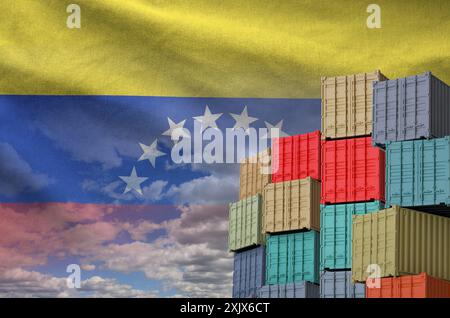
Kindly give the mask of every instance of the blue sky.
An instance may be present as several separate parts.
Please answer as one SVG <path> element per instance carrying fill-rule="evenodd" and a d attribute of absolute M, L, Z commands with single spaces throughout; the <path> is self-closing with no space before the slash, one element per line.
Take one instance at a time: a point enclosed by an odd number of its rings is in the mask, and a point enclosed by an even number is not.
<path fill-rule="evenodd" d="M 0 253 L 11 254 L 18 261 L 7 265 L 2 276 L 21 275 L 31 277 L 43 287 L 52 282 L 55 295 L 66 296 L 73 295 L 73 291 L 64 290 L 65 265 L 71 263 L 82 264 L 85 290 L 83 295 L 98 296 L 112 290 L 117 292 L 109 296 L 184 296 L 228 295 L 230 286 L 231 256 L 226 250 L 227 203 L 238 199 L 238 164 L 225 164 L 175 165 L 168 154 L 157 158 L 155 168 L 147 161 L 136 161 L 142 153 L 139 142 L 149 145 L 158 137 L 158 149 L 169 154 L 172 144 L 169 137 L 160 135 L 169 128 L 167 117 L 178 123 L 186 119 L 185 127 L 192 131 L 195 116 L 202 116 L 207 104 L 212 113 L 224 113 L 217 121 L 218 129 L 232 128 L 235 122 L 230 113 L 240 114 L 246 105 L 249 115 L 258 118 L 250 127 L 265 128 L 264 120 L 274 124 L 284 119 L 282 130 L 291 135 L 320 129 L 320 99 L 243 99 L 104 96 L 10 96 L 0 96 L 0 187 L 1 215 L 8 220 L 5 230 L 13 231 L 9 240 L 0 241 Z M 123 195 L 125 184 L 118 176 L 129 176 L 134 166 L 139 176 L 149 178 L 142 184 L 143 196 L 133 191 Z M 16 221 L 23 216 L 42 226 L 36 230 L 24 221 Z M 31 208 L 17 207 L 16 203 L 42 203 Z M 17 245 L 26 245 L 25 241 L 34 246 L 34 250 L 20 249 Z M 45 205 L 50 202 L 77 203 L 82 205 Z M 101 208 L 86 208 L 86 204 L 101 204 Z M 16 294 L 31 293 L 18 287 Z M 0 274 L 0 296 L 2 291 Z"/>

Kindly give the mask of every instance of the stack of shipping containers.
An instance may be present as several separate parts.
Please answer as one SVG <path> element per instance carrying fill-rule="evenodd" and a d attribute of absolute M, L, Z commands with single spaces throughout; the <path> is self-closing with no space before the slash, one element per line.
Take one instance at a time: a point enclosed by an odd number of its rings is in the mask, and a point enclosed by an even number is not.
<path fill-rule="evenodd" d="M 428 72 L 423 74 L 375 83 L 373 95 L 374 113 L 373 145 L 384 148 L 386 152 L 386 209 L 370 215 L 356 216 L 353 221 L 353 262 L 352 266 L 353 280 L 363 282 L 367 280 L 366 287 L 367 297 L 450 297 L 450 220 L 449 215 L 450 193 L 450 90 L 448 86 Z M 382 278 L 379 282 L 369 279 L 368 266 Z"/>
<path fill-rule="evenodd" d="M 351 271 L 352 265 L 352 215 L 362 215 L 374 212 L 384 207 L 385 161 L 385 154 L 381 149 L 372 146 L 371 136 L 372 130 L 372 89 L 374 82 L 387 80 L 381 72 L 377 72 L 343 76 L 322 78 L 321 92 L 322 98 L 322 181 L 321 204 L 320 275 L 320 297 L 325 298 L 360 298 L 365 297 L 365 284 L 353 284 Z"/>
<path fill-rule="evenodd" d="M 321 143 L 320 131 L 310 133 L 274 139 L 272 145 L 272 182 L 265 186 L 263 194 L 263 231 L 267 234 L 266 253 L 266 276 L 265 285 L 261 288 L 259 296 L 272 298 L 277 297 L 291 297 L 302 298 L 319 297 L 319 250 L 320 208 L 320 173 Z"/>
<path fill-rule="evenodd" d="M 300 135 L 273 139 L 272 155 L 267 151 L 241 164 L 240 201 L 230 204 L 229 247 L 235 253 L 233 283 L 233 297 L 297 298 L 320 297 L 324 298 L 431 297 L 450 297 L 450 217 L 450 158 L 450 88 L 430 73 L 389 81 L 379 70 L 372 73 L 322 78 L 322 114 L 321 131 Z M 271 156 L 271 175 L 261 169 L 270 163 Z"/>

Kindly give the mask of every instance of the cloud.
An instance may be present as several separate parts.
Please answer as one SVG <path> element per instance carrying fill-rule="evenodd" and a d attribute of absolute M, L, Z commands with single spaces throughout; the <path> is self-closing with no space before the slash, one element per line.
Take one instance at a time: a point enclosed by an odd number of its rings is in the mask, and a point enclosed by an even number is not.
<path fill-rule="evenodd" d="M 142 187 L 142 195 L 137 194 L 132 191 L 127 193 L 123 193 L 125 187 L 125 183 L 119 180 L 111 182 L 106 184 L 102 184 L 101 181 L 97 181 L 89 179 L 87 179 L 82 182 L 81 187 L 84 191 L 88 191 L 92 192 L 101 193 L 111 198 L 116 200 L 116 202 L 125 201 L 130 201 L 134 200 L 139 199 L 146 203 L 159 201 L 164 198 L 164 190 L 168 183 L 168 182 L 163 180 L 159 180 L 153 181 L 150 185 Z"/>
<path fill-rule="evenodd" d="M 113 222 L 106 223 L 101 219 L 120 208 L 109 205 L 103 205 L 68 203 L 56 203 L 8 204 L 2 203 L 0 208 L 0 255 L 2 260 L 0 267 L 15 267 L 45 264 L 50 255 L 85 254 L 98 249 L 100 245 L 113 240 L 120 230 L 120 224 Z"/>
<path fill-rule="evenodd" d="M 12 268 L 6 270 L 0 271 L 0 297 L 3 298 L 7 297 L 11 298 L 22 297 L 100 297 L 108 298 L 115 297 L 155 297 L 158 293 L 135 289 L 129 285 L 120 283 L 114 279 L 108 279 L 97 276 L 91 277 L 81 282 L 81 289 L 68 289 L 66 277 L 56 277 L 35 271 L 29 271 L 19 268 Z"/>
<path fill-rule="evenodd" d="M 191 297 L 230 297 L 232 282 L 232 256 L 227 250 L 227 207 L 223 205 L 209 205 L 207 206 L 180 206 L 181 217 L 166 221 L 157 226 L 150 223 L 143 225 L 144 229 L 152 231 L 157 227 L 166 229 L 167 235 L 151 242 L 134 242 L 123 244 L 110 244 L 100 250 L 94 255 L 85 261 L 89 262 L 99 262 L 107 269 L 126 273 L 133 272 L 143 272 L 147 278 L 161 281 L 165 289 L 176 289 L 180 295 Z"/>
<path fill-rule="evenodd" d="M 213 175 L 197 178 L 179 185 L 172 185 L 167 192 L 167 196 L 171 198 L 176 202 L 180 204 L 188 203 L 189 204 L 214 204 L 225 203 L 236 200 L 238 193 L 238 188 L 239 184 L 233 176 L 226 176 L 222 177 Z"/>
<path fill-rule="evenodd" d="M 199 205 L 179 206 L 179 217 L 157 223 L 152 220 L 151 205 L 101 205 L 52 203 L 54 204 L 0 204 L 0 257 L 2 261 L 0 269 L 4 274 L 3 279 L 19 274 L 7 270 L 28 266 L 46 265 L 50 256 L 62 259 L 77 257 L 84 270 L 91 271 L 99 268 L 123 273 L 142 272 L 150 280 L 160 281 L 164 290 L 174 290 L 174 294 L 192 297 L 217 297 L 230 296 L 232 280 L 232 256 L 227 250 L 227 205 Z M 46 285 L 60 284 L 45 276 L 45 284 L 50 290 L 47 294 L 40 289 L 24 284 L 20 285 L 8 295 L 22 294 L 32 296 L 72 296 L 68 291 Z M 103 295 L 120 296 L 118 292 L 98 289 L 97 297 Z M 164 230 L 157 238 L 147 242 L 148 233 Z M 130 233 L 131 240 L 117 240 L 123 232 Z M 98 285 L 108 286 L 108 282 L 98 281 Z M 30 277 L 40 277 L 38 272 Z M 6 286 L 2 292 L 6 294 Z"/>
<path fill-rule="evenodd" d="M 150 221 L 144 220 L 140 220 L 139 222 L 135 223 L 126 223 L 123 225 L 123 229 L 127 231 L 130 235 L 133 240 L 138 241 L 145 241 L 146 239 L 146 235 L 151 233 L 162 228 L 163 228 L 161 224 L 154 223 Z"/>
<path fill-rule="evenodd" d="M 10 144 L 0 142 L 0 193 L 8 197 L 14 197 L 23 192 L 35 192 L 44 188 L 54 181 L 44 174 L 34 172 L 31 167 L 17 152 Z"/>
<path fill-rule="evenodd" d="M 47 105 L 45 111 L 40 112 L 36 112 L 36 118 L 34 124 L 37 129 L 54 142 L 56 146 L 70 153 L 74 160 L 90 163 L 101 163 L 104 169 L 119 167 L 122 163 L 122 156 L 137 157 L 139 154 L 138 135 L 139 130 L 136 126 L 132 129 L 128 129 L 133 123 L 133 115 L 128 114 L 128 118 L 123 118 L 123 121 L 119 123 L 117 118 L 110 113 L 104 112 L 105 106 L 100 101 L 98 105 L 91 104 L 87 102 L 76 107 L 66 107 L 61 111 L 59 105 Z M 103 112 L 99 110 L 99 104 L 103 108 Z M 105 115 L 108 115 L 108 120 L 105 120 Z"/>

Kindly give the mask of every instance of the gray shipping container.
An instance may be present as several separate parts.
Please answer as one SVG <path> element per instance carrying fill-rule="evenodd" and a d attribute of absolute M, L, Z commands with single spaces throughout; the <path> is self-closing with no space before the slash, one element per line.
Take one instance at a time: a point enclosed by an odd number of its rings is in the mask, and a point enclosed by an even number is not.
<path fill-rule="evenodd" d="M 352 284 L 352 275 L 351 271 L 322 271 L 320 281 L 320 298 L 365 298 L 365 284 L 361 283 Z"/>
<path fill-rule="evenodd" d="M 258 291 L 258 298 L 319 298 L 319 286 L 315 284 L 305 281 L 297 283 L 284 284 L 274 285 L 266 285 L 261 287 Z"/>
<path fill-rule="evenodd" d="M 399 79 L 375 82 L 373 84 L 373 145 L 384 146 L 387 141 L 400 141 L 424 138 L 442 137 L 450 134 L 450 90 L 449 86 L 431 74 L 431 72 Z"/>

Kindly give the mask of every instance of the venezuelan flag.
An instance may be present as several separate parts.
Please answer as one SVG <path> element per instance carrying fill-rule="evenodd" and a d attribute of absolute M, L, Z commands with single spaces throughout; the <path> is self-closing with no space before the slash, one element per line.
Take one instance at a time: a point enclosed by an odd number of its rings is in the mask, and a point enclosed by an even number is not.
<path fill-rule="evenodd" d="M 63 1 L 4 0 L 0 2 L 0 136 L 0 297 L 176 297 L 224 297 L 231 295 L 232 273 L 232 255 L 227 251 L 228 203 L 238 199 L 239 165 L 206 162 L 174 163 L 171 153 L 176 144 L 171 138 L 174 128 L 194 132 L 196 122 L 221 130 L 235 127 L 260 129 L 274 127 L 289 135 L 320 129 L 320 77 L 380 70 L 392 79 L 429 70 L 446 82 L 450 82 L 449 1 L 387 0 L 376 1 L 381 9 L 381 28 L 367 28 L 367 1 L 281 1 L 257 0 L 239 1 L 75 0 L 78 9 L 67 9 L 70 3 Z M 67 24 L 74 13 L 80 28 Z M 82 277 L 75 277 L 73 286 L 67 283 L 67 277 L 78 273 Z M 196 151 L 195 136 L 191 136 L 192 152 Z"/>

